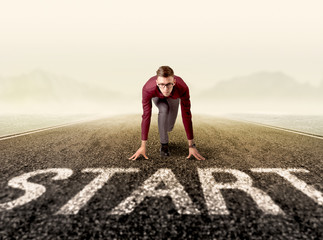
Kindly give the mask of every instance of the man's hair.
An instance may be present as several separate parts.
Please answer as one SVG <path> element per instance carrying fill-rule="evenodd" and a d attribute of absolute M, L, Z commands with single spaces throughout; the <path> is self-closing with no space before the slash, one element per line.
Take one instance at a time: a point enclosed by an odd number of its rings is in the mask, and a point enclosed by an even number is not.
<path fill-rule="evenodd" d="M 163 66 L 159 67 L 157 71 L 156 70 L 157 76 L 164 77 L 174 76 L 174 72 L 173 69 L 168 66 Z"/>

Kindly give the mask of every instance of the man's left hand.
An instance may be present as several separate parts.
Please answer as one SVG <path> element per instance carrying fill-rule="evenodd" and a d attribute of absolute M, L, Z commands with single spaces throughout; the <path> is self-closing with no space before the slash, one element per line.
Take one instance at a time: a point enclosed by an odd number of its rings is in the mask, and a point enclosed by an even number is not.
<path fill-rule="evenodd" d="M 199 154 L 198 150 L 194 147 L 195 148 L 190 147 L 189 150 L 189 154 L 187 158 L 188 160 L 192 155 L 198 160 L 205 160 L 205 158 Z"/>

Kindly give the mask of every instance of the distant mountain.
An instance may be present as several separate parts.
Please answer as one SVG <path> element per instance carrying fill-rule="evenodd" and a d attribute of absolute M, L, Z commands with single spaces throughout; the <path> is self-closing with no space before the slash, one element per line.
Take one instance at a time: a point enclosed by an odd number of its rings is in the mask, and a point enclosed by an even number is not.
<path fill-rule="evenodd" d="M 280 72 L 259 72 L 247 76 L 235 77 L 225 81 L 220 82 L 212 88 L 203 92 L 200 97 L 209 99 L 228 100 L 246 100 L 248 101 L 253 100 L 257 101 L 264 100 L 278 100 L 276 99 L 285 100 L 314 100 L 320 98 L 322 99 L 319 89 L 308 84 L 299 83 L 290 77 Z"/>
<path fill-rule="evenodd" d="M 236 77 L 226 80 L 220 82 L 213 87 L 201 93 L 198 97 L 197 104 L 203 108 L 207 109 L 211 107 L 204 107 L 203 105 L 214 107 L 215 111 L 220 108 L 223 110 L 232 112 L 239 111 L 269 111 L 273 112 L 279 109 L 281 112 L 285 112 L 289 111 L 302 113 L 308 111 L 309 109 L 313 112 L 317 111 L 323 113 L 323 85 L 316 87 L 298 82 L 289 76 L 281 72 L 268 72 L 264 71 L 249 75 Z"/>
<path fill-rule="evenodd" d="M 58 75 L 40 70 L 36 70 L 27 74 L 4 78 L 6 77 L 0 77 L 0 106 L 8 108 L 16 108 L 17 110 L 26 109 L 45 109 L 52 108 L 58 110 L 76 110 L 75 107 L 82 111 L 82 108 L 101 108 L 112 106 L 115 102 L 126 98 L 119 93 L 111 91 L 95 85 L 87 84 L 65 76 Z"/>

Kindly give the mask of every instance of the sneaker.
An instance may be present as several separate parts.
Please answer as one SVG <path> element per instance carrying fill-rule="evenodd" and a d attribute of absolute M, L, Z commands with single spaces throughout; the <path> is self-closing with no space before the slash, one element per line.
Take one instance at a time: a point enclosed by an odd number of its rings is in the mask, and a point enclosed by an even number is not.
<path fill-rule="evenodd" d="M 161 144 L 160 153 L 162 157 L 166 157 L 171 155 L 170 154 L 168 143 L 166 144 Z"/>

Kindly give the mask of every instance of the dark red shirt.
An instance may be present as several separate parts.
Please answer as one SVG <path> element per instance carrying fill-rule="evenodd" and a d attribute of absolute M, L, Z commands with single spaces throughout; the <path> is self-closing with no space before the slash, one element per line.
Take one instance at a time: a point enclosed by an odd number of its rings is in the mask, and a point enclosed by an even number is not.
<path fill-rule="evenodd" d="M 174 75 L 174 79 L 176 79 L 176 83 L 174 86 L 169 98 L 175 99 L 180 98 L 181 110 L 182 119 L 188 140 L 193 139 L 192 117 L 190 109 L 191 106 L 190 101 L 189 89 L 183 79 L 178 76 Z M 142 92 L 142 101 L 143 111 L 141 127 L 142 133 L 142 140 L 147 140 L 148 136 L 151 119 L 152 99 L 153 97 L 166 98 L 160 91 L 156 83 L 157 75 L 150 78 L 143 87 Z"/>

